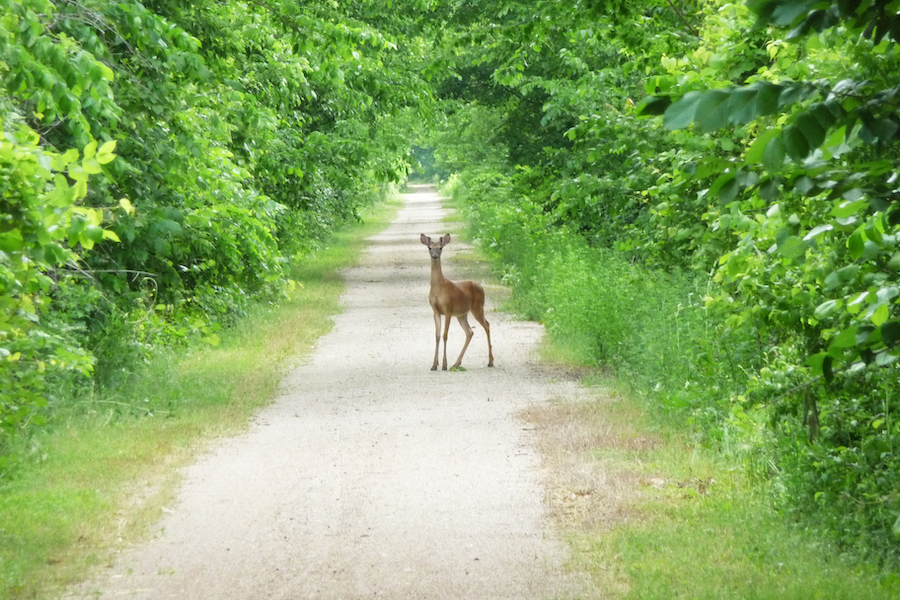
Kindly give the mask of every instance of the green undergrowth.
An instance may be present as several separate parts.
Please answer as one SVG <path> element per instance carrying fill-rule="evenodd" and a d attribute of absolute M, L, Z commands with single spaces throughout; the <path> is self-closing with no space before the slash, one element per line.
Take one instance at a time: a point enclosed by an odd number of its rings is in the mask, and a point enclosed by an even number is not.
<path fill-rule="evenodd" d="M 310 351 L 314 341 L 331 329 L 330 317 L 339 311 L 338 298 L 345 286 L 336 270 L 354 263 L 364 247 L 364 239 L 382 229 L 393 217 L 401 202 L 396 199 L 364 212 L 362 222 L 339 231 L 314 257 L 295 267 L 292 277 L 298 284 L 284 303 L 259 305 L 232 329 L 221 333 L 221 344 L 153 358 L 144 371 L 133 377 L 127 391 L 85 399 L 49 424 L 46 430 L 18 442 L 23 459 L 0 484 L 0 597 L 19 600 L 54 597 L 66 585 L 82 579 L 90 568 L 107 563 L 115 546 L 141 538 L 173 496 L 177 475 L 174 468 L 185 463 L 214 438 L 243 431 L 254 411 L 272 400 L 287 365 Z"/>
<path fill-rule="evenodd" d="M 625 393 L 640 400 L 653 417 L 673 421 L 706 448 L 727 455 L 739 465 L 746 477 L 766 491 L 786 520 L 796 520 L 834 542 L 861 564 L 876 563 L 899 573 L 900 497 L 897 492 L 896 369 L 876 369 L 826 385 L 822 381 L 779 377 L 777 372 L 789 357 L 754 327 L 736 327 L 730 307 L 709 300 L 722 292 L 710 274 L 650 265 L 616 249 L 596 244 L 567 226 L 551 226 L 552 215 L 513 188 L 494 185 L 503 178 L 491 173 L 454 179 L 447 187 L 470 224 L 470 235 L 490 258 L 500 279 L 513 289 L 509 309 L 544 325 L 551 340 L 562 343 L 571 363 L 614 373 Z"/>
<path fill-rule="evenodd" d="M 562 443 L 563 452 L 578 455 L 564 460 L 571 475 L 579 501 L 588 499 L 577 523 L 560 518 L 561 531 L 571 550 L 570 570 L 588 577 L 591 591 L 583 597 L 653 600 L 703 599 L 716 600 L 829 600 L 894 599 L 900 594 L 900 576 L 847 555 L 826 538 L 785 517 L 772 501 L 772 495 L 761 482 L 748 480 L 745 469 L 733 457 L 701 445 L 679 422 L 661 415 L 626 391 L 627 386 L 606 374 L 595 373 L 585 376 L 585 381 L 599 386 L 595 401 L 555 405 L 559 428 L 571 438 L 593 441 L 587 444 Z M 557 342 L 545 355 L 558 361 L 574 352 Z M 596 480 L 596 487 L 585 486 L 585 481 Z M 592 506 L 591 495 L 600 496 Z M 548 452 L 560 453 L 559 445 Z"/>
<path fill-rule="evenodd" d="M 536 429 L 553 440 L 543 450 L 561 485 L 551 493 L 561 530 L 571 542 L 573 570 L 589 574 L 600 597 L 654 599 L 897 598 L 900 582 L 892 563 L 880 561 L 822 531 L 815 519 L 801 518 L 784 497 L 788 472 L 771 446 L 776 438 L 764 418 L 732 407 L 730 400 L 748 385 L 748 373 L 761 362 L 755 338 L 722 331 L 719 316 L 705 309 L 706 280 L 675 270 L 665 271 L 629 261 L 619 252 L 590 244 L 568 230 L 546 227 L 547 214 L 524 199 L 498 198 L 499 193 L 466 196 L 466 190 L 450 190 L 471 225 L 470 235 L 490 258 L 502 280 L 514 290 L 507 308 L 544 325 L 548 334 L 544 358 L 614 391 L 613 397 L 582 404 L 561 404 L 535 418 Z M 794 443 L 807 445 L 805 429 Z"/>

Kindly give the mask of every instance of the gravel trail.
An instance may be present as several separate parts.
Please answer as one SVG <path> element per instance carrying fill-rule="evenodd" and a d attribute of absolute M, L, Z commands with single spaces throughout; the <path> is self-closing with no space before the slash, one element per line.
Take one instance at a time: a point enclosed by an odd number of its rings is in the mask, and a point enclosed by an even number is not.
<path fill-rule="evenodd" d="M 152 539 L 120 553 L 114 565 L 67 594 L 67 598 L 121 598 L 199 600 L 422 598 L 511 599 L 571 598 L 575 584 L 562 572 L 567 550 L 552 534 L 541 484 L 540 463 L 529 428 L 516 415 L 527 407 L 568 393 L 567 383 L 552 380 L 535 365 L 534 352 L 543 332 L 539 325 L 518 321 L 493 309 L 501 290 L 487 285 L 487 318 L 491 325 L 496 367 L 488 369 L 485 332 L 470 318 L 475 334 L 459 372 L 430 371 L 434 347 L 432 310 L 428 304 L 429 256 L 418 236 L 447 234 L 446 212 L 433 188 L 421 187 L 404 196 L 406 202 L 393 225 L 371 239 L 359 266 L 343 272 L 348 285 L 332 332 L 320 339 L 311 355 L 287 375 L 279 398 L 257 415 L 246 434 L 218 441 L 185 472 L 177 499 L 154 529 Z M 456 235 L 441 257 L 445 276 L 452 279 L 470 279 L 471 262 L 453 260 L 466 247 Z M 465 338 L 457 322 L 451 324 L 448 356 L 454 361 Z"/>

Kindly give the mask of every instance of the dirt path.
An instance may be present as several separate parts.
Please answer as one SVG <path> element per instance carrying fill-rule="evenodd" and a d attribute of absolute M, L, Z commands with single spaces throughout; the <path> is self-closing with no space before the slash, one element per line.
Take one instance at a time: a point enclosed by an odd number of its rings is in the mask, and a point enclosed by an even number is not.
<path fill-rule="evenodd" d="M 247 434 L 221 442 L 186 471 L 178 499 L 149 542 L 123 552 L 115 565 L 99 578 L 73 591 L 69 598 L 129 598 L 195 600 L 254 599 L 455 598 L 569 598 L 574 584 L 560 572 L 566 551 L 550 530 L 531 431 L 516 415 L 525 408 L 568 392 L 567 383 L 553 383 L 533 366 L 533 352 L 542 334 L 541 327 L 495 312 L 490 304 L 500 290 L 487 289 L 496 367 L 488 370 L 485 334 L 478 325 L 460 372 L 429 371 L 433 353 L 433 320 L 427 300 L 429 260 L 418 234 L 446 234 L 445 211 L 431 189 L 421 188 L 406 196 L 407 203 L 391 226 L 373 239 L 359 266 L 345 273 L 348 287 L 333 331 L 319 341 L 313 355 L 287 377 L 280 398 L 259 414 Z M 465 247 L 456 236 L 443 255 L 444 274 L 453 279 L 468 278 L 465 262 L 453 260 Z M 464 339 L 456 322 L 451 326 L 449 355 L 453 361 Z"/>

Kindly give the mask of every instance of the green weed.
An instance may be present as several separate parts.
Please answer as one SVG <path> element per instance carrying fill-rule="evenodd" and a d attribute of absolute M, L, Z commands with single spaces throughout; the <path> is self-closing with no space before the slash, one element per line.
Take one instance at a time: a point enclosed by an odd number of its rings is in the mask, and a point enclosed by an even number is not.
<path fill-rule="evenodd" d="M 737 599 L 895 599 L 900 589 L 898 576 L 846 559 L 832 543 L 790 522 L 773 507 L 770 493 L 746 478 L 742 467 L 723 455 L 701 448 L 679 431 L 653 417 L 634 399 L 594 388 L 592 400 L 556 403 L 531 409 L 524 417 L 537 426 L 548 479 L 551 512 L 571 549 L 571 570 L 589 577 L 584 596 L 647 600 L 696 599 L 724 600 Z"/>
<path fill-rule="evenodd" d="M 472 226 L 471 237 L 490 255 L 502 280 L 513 287 L 512 310 L 544 324 L 553 347 L 543 355 L 601 374 L 603 383 L 619 391 L 622 401 L 558 407 L 546 414 L 531 416 L 551 439 L 543 448 L 555 470 L 552 497 L 563 530 L 570 532 L 577 570 L 594 574 L 603 593 L 625 598 L 889 598 L 899 590 L 897 577 L 868 567 L 862 555 L 849 556 L 816 530 L 805 530 L 781 509 L 787 483 L 795 491 L 802 486 L 787 480 L 777 459 L 778 439 L 809 447 L 805 431 L 772 431 L 769 413 L 732 404 L 747 388 L 750 377 L 765 361 L 758 337 L 723 326 L 722 315 L 706 310 L 707 280 L 630 262 L 622 252 L 591 245 L 585 238 L 565 228 L 546 226 L 551 216 L 525 198 L 504 197 L 505 190 L 481 189 L 483 177 L 470 186 L 451 186 Z M 840 473 L 849 488 L 846 459 L 880 458 L 881 445 L 856 449 L 845 443 L 842 456 L 828 456 L 820 449 L 796 455 L 804 463 L 792 470 L 811 480 L 806 489 L 817 492 L 819 473 Z M 834 510 L 819 505 L 811 492 L 806 510 L 818 513 Z M 834 507 L 845 501 L 844 494 L 827 499 Z M 859 419 L 859 428 L 872 428 L 871 421 Z M 853 422 L 856 417 L 848 412 L 843 419 Z M 890 506 L 879 507 L 889 518 Z M 833 434 L 823 426 L 821 437 Z"/>

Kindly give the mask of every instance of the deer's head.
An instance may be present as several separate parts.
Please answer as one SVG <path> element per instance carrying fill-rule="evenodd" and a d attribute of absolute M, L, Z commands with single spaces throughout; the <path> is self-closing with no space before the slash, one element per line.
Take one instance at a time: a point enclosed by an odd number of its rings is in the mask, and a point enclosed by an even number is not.
<path fill-rule="evenodd" d="M 429 237 L 421 233 L 420 242 L 428 248 L 432 261 L 439 261 L 443 247 L 450 243 L 450 234 L 443 235 L 436 243 Z"/>

